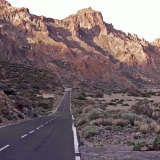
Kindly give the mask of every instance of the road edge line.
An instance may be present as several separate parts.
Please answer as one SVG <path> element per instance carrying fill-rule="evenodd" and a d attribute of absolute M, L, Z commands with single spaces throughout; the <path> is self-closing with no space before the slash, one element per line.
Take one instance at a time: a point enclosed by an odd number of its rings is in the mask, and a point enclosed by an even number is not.
<path fill-rule="evenodd" d="M 70 110 L 72 117 L 72 127 L 74 142 L 74 146 L 75 154 L 79 154 L 78 155 L 77 157 L 77 155 L 75 156 L 75 160 L 81 160 L 80 152 L 79 149 L 79 145 L 77 133 L 76 127 L 74 125 L 74 117 L 72 113 L 71 102 L 71 90 L 70 92 Z"/>

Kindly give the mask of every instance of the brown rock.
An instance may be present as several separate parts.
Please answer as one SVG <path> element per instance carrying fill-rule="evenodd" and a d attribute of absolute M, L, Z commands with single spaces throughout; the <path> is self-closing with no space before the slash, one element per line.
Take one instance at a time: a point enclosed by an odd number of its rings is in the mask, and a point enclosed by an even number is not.
<path fill-rule="evenodd" d="M 103 19 L 101 12 L 97 12 L 90 8 L 83 9 L 72 15 L 62 20 L 58 20 L 30 14 L 28 8 L 19 8 L 11 7 L 9 3 L 4 0 L 0 0 L 0 3 L 5 6 L 0 12 L 0 56 L 6 59 L 21 63 L 47 69 L 55 73 L 63 83 L 72 85 L 86 80 L 91 84 L 102 84 L 110 88 L 115 88 L 115 86 L 120 88 L 133 87 L 143 83 L 143 85 L 151 84 L 156 85 L 160 82 L 160 72 L 159 70 L 160 66 L 159 60 L 160 48 L 160 40 L 155 40 L 152 44 L 143 39 L 139 39 L 137 35 L 127 34 L 114 28 L 112 24 L 107 24 Z"/>

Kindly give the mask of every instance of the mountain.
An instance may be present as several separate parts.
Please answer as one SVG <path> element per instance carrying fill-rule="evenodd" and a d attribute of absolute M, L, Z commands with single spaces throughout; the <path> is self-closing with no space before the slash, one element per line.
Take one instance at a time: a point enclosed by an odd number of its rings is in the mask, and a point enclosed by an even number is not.
<path fill-rule="evenodd" d="M 75 14 L 69 16 L 63 20 L 59 20 L 31 14 L 27 8 L 18 8 L 12 7 L 6 0 L 0 0 L 0 53 L 1 59 L 23 64 L 27 66 L 33 66 L 42 69 L 46 69 L 55 74 L 60 81 L 66 85 L 69 85 L 73 87 L 78 87 L 85 83 L 87 85 L 92 86 L 96 85 L 103 89 L 108 88 L 122 88 L 131 86 L 138 87 L 153 85 L 159 85 L 160 79 L 160 60 L 159 56 L 160 52 L 160 40 L 156 40 L 152 44 L 143 39 L 139 39 L 137 35 L 127 34 L 114 28 L 112 24 L 107 24 L 103 19 L 101 12 L 95 11 L 91 8 L 87 8 L 79 11 Z"/>

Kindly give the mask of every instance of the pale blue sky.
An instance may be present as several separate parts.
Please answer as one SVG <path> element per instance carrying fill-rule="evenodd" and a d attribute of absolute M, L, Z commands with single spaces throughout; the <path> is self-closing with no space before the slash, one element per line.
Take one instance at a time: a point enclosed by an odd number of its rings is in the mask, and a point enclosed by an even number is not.
<path fill-rule="evenodd" d="M 159 38 L 160 36 L 160 18 L 159 20 L 160 12 L 160 0 L 42 0 L 38 1 L 34 0 L 7 0 L 15 7 L 24 7 L 29 8 L 30 12 L 30 13 L 38 15 L 44 15 L 44 16 L 53 18 L 58 19 L 62 19 L 70 15 L 70 14 L 74 14 L 79 10 L 83 9 L 84 8 L 92 7 L 92 9 L 102 12 L 103 18 L 106 23 L 112 23 L 116 29 L 122 30 L 122 31 L 131 33 L 132 34 L 137 34 L 139 38 L 144 38 L 149 41 L 153 41 L 155 38 Z"/>

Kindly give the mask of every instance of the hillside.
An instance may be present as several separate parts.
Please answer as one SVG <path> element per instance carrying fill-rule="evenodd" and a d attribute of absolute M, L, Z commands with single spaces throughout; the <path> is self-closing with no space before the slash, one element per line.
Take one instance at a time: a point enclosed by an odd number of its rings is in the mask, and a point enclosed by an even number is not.
<path fill-rule="evenodd" d="M 159 40 L 151 44 L 143 39 L 139 39 L 136 35 L 127 34 L 114 28 L 112 24 L 108 24 L 103 21 L 102 13 L 89 8 L 84 9 L 62 20 L 53 19 L 42 16 L 31 15 L 28 8 L 17 8 L 13 7 L 4 0 L 1 0 L 0 15 L 0 55 L 5 59 L 30 66 L 46 69 L 55 74 L 62 83 L 72 86 L 81 87 L 81 83 L 85 82 L 91 86 L 97 85 L 102 86 L 103 89 L 108 88 L 126 88 L 130 86 L 139 87 L 154 85 L 159 85 L 160 74 L 159 73 Z"/>

